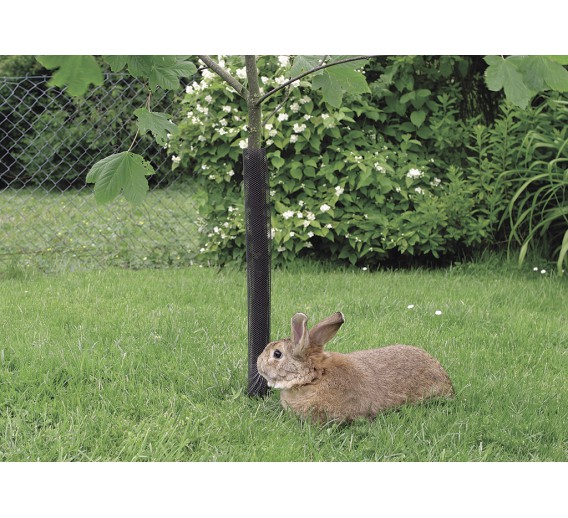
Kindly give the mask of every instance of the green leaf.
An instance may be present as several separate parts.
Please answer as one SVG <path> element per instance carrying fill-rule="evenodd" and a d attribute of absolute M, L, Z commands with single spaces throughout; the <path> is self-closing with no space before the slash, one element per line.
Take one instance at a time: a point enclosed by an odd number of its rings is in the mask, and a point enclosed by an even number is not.
<path fill-rule="evenodd" d="M 81 96 L 85 94 L 91 84 L 98 86 L 103 85 L 103 75 L 99 65 L 93 56 L 82 56 L 78 55 L 66 56 L 37 56 L 36 59 L 41 65 L 50 70 L 59 69 L 52 76 L 48 84 L 49 86 L 66 87 L 69 94 L 73 96 Z"/>
<path fill-rule="evenodd" d="M 559 63 L 542 56 L 516 56 L 510 58 L 518 67 L 522 73 L 525 84 L 531 89 L 537 92 L 551 89 L 555 91 L 564 92 L 568 91 L 568 71 Z"/>
<path fill-rule="evenodd" d="M 558 55 L 550 55 L 546 56 L 542 56 L 556 62 L 562 65 L 568 65 L 568 56 Z"/>
<path fill-rule="evenodd" d="M 324 69 L 321 74 L 314 77 L 312 85 L 314 89 L 322 89 L 323 100 L 332 106 L 338 108 L 341 106 L 343 95 L 347 92 L 355 94 L 360 94 L 370 92 L 365 76 L 360 72 L 357 71 L 353 68 L 361 65 L 356 62 L 337 65 Z"/>
<path fill-rule="evenodd" d="M 426 117 L 426 113 L 423 111 L 415 111 L 411 113 L 410 118 L 412 123 L 418 128 L 422 125 Z"/>
<path fill-rule="evenodd" d="M 141 156 L 127 151 L 112 155 L 101 160 L 92 167 L 87 176 L 86 182 L 95 184 L 95 199 L 99 204 L 110 202 L 119 195 L 121 191 L 130 203 L 137 204 L 142 202 L 148 190 L 148 184 L 146 176 L 154 173 L 152 166 Z"/>
<path fill-rule="evenodd" d="M 287 75 L 292 78 L 297 76 L 314 68 L 318 66 L 321 62 L 324 56 L 310 55 L 303 56 L 298 54 L 294 59 L 293 64 L 289 71 Z"/>
<path fill-rule="evenodd" d="M 135 77 L 141 77 L 149 80 L 150 90 L 155 91 L 158 86 L 165 90 L 174 90 L 179 88 L 179 80 L 183 77 L 189 77 L 197 72 L 196 66 L 191 62 L 187 60 L 187 56 L 105 56 L 104 58 L 111 67 L 111 70 L 118 71 L 126 67 L 129 73 Z"/>
<path fill-rule="evenodd" d="M 493 91 L 498 91 L 503 88 L 507 99 L 512 103 L 524 109 L 536 92 L 528 88 L 524 82 L 523 77 L 517 66 L 515 65 L 514 61 L 509 58 L 505 59 L 499 56 L 486 56 L 484 59 L 489 65 L 485 72 L 485 78 L 488 88 Z"/>
<path fill-rule="evenodd" d="M 137 124 L 141 134 L 145 134 L 146 132 L 150 131 L 159 145 L 163 146 L 167 144 L 168 140 L 167 135 L 177 131 L 177 126 L 169 120 L 170 115 L 162 112 L 151 112 L 144 108 L 139 108 L 133 112 L 138 119 Z"/>

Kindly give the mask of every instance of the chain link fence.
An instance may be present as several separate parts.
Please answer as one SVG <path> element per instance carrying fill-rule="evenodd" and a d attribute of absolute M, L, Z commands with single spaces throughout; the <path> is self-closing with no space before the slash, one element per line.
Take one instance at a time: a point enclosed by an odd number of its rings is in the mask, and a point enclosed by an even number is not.
<path fill-rule="evenodd" d="M 87 185 L 85 179 L 90 167 L 100 159 L 129 148 L 135 133 L 133 111 L 143 105 L 147 95 L 143 83 L 130 77 L 118 75 L 107 75 L 104 86 L 93 88 L 84 99 L 71 98 L 60 90 L 48 86 L 49 77 L 22 77 L 0 78 L 0 263 L 31 267 L 100 268 L 109 266 L 132 267 L 182 266 L 191 263 L 197 252 L 198 217 L 190 183 L 181 174 L 179 169 L 173 172 L 166 151 L 148 137 L 139 137 L 133 149 L 152 163 L 156 172 L 150 179 L 150 191 L 146 201 L 140 207 L 132 207 L 122 197 L 109 205 L 99 206 L 95 203 L 92 185 Z M 172 93 L 153 94 L 152 110 L 174 113 L 176 103 Z"/>

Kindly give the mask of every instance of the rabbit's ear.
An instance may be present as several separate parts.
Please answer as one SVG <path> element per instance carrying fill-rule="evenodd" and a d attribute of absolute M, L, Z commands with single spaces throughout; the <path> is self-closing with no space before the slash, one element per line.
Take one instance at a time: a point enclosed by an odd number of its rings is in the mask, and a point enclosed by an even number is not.
<path fill-rule="evenodd" d="M 337 312 L 318 323 L 309 331 L 309 340 L 312 345 L 322 346 L 322 347 L 334 337 L 341 326 L 345 321 L 344 316 L 341 312 Z"/>
<path fill-rule="evenodd" d="M 292 338 L 294 345 L 294 354 L 298 356 L 309 347 L 309 334 L 307 328 L 307 323 L 308 317 L 302 313 L 296 313 L 291 319 Z"/>

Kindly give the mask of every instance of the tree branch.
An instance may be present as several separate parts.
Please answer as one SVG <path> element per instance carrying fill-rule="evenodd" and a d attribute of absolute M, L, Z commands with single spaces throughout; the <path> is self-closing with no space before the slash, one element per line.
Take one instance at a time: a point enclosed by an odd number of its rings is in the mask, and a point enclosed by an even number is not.
<path fill-rule="evenodd" d="M 322 70 L 329 67 L 341 64 L 361 60 L 368 59 L 373 56 L 357 56 L 359 57 L 348 58 L 325 64 L 322 64 L 291 79 L 280 85 L 262 96 L 258 99 L 257 103 L 260 104 L 269 97 L 274 94 L 296 81 L 304 77 L 317 71 Z"/>
<path fill-rule="evenodd" d="M 225 69 L 207 55 L 198 55 L 198 58 L 202 61 L 211 69 L 227 82 L 231 87 L 235 89 L 238 94 L 246 100 L 249 94 L 247 89 Z"/>

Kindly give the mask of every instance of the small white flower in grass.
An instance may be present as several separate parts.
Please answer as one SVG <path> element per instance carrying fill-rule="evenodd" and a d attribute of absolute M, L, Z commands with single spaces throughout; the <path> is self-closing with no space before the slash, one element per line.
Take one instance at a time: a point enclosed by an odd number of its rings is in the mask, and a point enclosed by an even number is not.
<path fill-rule="evenodd" d="M 430 183 L 431 186 L 436 187 L 440 185 L 441 184 L 441 180 L 438 178 L 433 178 L 435 179 L 431 182 Z"/>
<path fill-rule="evenodd" d="M 335 189 L 336 195 L 339 196 L 344 193 L 344 188 L 340 186 L 336 186 Z"/>
<path fill-rule="evenodd" d="M 274 141 L 271 139 L 267 139 L 266 141 L 266 145 L 269 146 L 271 146 L 272 145 Z"/>
<path fill-rule="evenodd" d="M 539 269 L 538 267 L 534 267 L 533 270 L 534 271 L 536 272 L 540 270 Z"/>
<path fill-rule="evenodd" d="M 298 136 L 296 135 L 291 135 L 290 138 L 290 143 L 296 143 L 298 138 Z"/>
<path fill-rule="evenodd" d="M 181 157 L 173 155 L 172 158 L 172 162 L 176 163 L 180 163 L 181 161 Z"/>
<path fill-rule="evenodd" d="M 227 105 L 226 105 L 222 107 L 222 110 L 227 113 L 231 113 L 232 109 L 231 106 Z"/>
<path fill-rule="evenodd" d="M 435 313 L 436 316 L 440 316 L 442 313 L 442 311 L 440 310 L 436 310 Z"/>
<path fill-rule="evenodd" d="M 221 126 L 226 127 L 228 123 L 226 119 L 221 119 L 219 122 Z"/>
<path fill-rule="evenodd" d="M 297 133 L 301 133 L 306 129 L 306 125 L 305 124 L 301 124 L 295 123 L 293 127 L 294 132 Z"/>
<path fill-rule="evenodd" d="M 381 165 L 379 162 L 375 162 L 374 164 L 374 168 L 379 172 L 384 174 L 387 171 Z"/>
<path fill-rule="evenodd" d="M 302 207 L 306 204 L 305 203 L 303 200 L 299 200 L 298 203 L 299 206 Z"/>
<path fill-rule="evenodd" d="M 332 208 L 327 204 L 323 203 L 325 204 L 321 205 L 320 210 L 322 212 L 326 212 Z"/>
<path fill-rule="evenodd" d="M 274 196 L 276 193 L 276 191 L 274 190 L 270 190 L 270 196 Z"/>
<path fill-rule="evenodd" d="M 333 225 L 331 224 L 326 224 L 326 228 L 331 229 L 333 228 Z"/>
<path fill-rule="evenodd" d="M 303 104 L 305 104 L 311 102 L 311 99 L 306 95 L 300 99 L 300 103 Z"/>
<path fill-rule="evenodd" d="M 314 221 L 316 218 L 315 214 L 309 211 L 306 214 L 306 219 L 310 221 Z"/>
<path fill-rule="evenodd" d="M 304 117 L 305 120 L 307 121 L 311 119 L 311 115 L 307 114 L 305 114 Z"/>
<path fill-rule="evenodd" d="M 362 267 L 363 272 L 364 271 L 367 271 L 369 269 L 366 267 Z"/>
<path fill-rule="evenodd" d="M 288 114 L 284 113 L 282 113 L 278 115 L 278 121 L 287 121 L 289 117 Z"/>
<path fill-rule="evenodd" d="M 236 209 L 231 206 L 228 207 L 228 212 L 230 213 L 236 210 Z"/>
<path fill-rule="evenodd" d="M 233 170 L 231 170 L 227 172 L 227 175 L 231 177 L 235 174 Z"/>
<path fill-rule="evenodd" d="M 303 217 L 304 217 L 302 212 L 298 211 L 296 214 L 296 217 L 299 219 L 303 219 Z"/>
<path fill-rule="evenodd" d="M 294 237 L 295 236 L 295 232 L 293 231 L 292 231 L 289 233 L 290 237 Z"/>
<path fill-rule="evenodd" d="M 296 113 L 300 110 L 300 106 L 298 102 L 294 102 L 294 103 L 290 105 L 290 110 L 295 113 Z"/>
<path fill-rule="evenodd" d="M 312 238 L 314 235 L 313 231 L 312 233 L 310 230 L 307 234 L 309 238 Z"/>
<path fill-rule="evenodd" d="M 414 189 L 416 193 L 420 194 L 424 194 L 424 190 L 420 187 L 417 187 Z"/>
<path fill-rule="evenodd" d="M 187 85 L 185 90 L 187 94 L 192 94 L 194 91 L 193 87 L 191 85 Z"/>
<path fill-rule="evenodd" d="M 227 134 L 227 130 L 226 130 L 222 127 L 218 129 L 217 128 L 217 133 L 218 131 L 219 135 L 223 135 Z"/>
<path fill-rule="evenodd" d="M 202 170 L 206 170 L 209 169 L 209 166 L 205 164 L 201 164 L 203 165 L 201 166 Z"/>
<path fill-rule="evenodd" d="M 219 227 L 215 226 L 213 229 L 214 233 L 218 234 L 220 230 Z"/>
<path fill-rule="evenodd" d="M 407 309 L 412 309 L 414 308 L 414 304 L 409 304 L 407 307 Z"/>
<path fill-rule="evenodd" d="M 217 177 L 213 174 L 210 174 L 208 177 L 209 180 L 215 180 L 216 178 Z"/>
<path fill-rule="evenodd" d="M 309 226 L 310 226 L 310 221 L 306 219 L 305 218 L 302 222 L 303 227 L 306 228 Z"/>
<path fill-rule="evenodd" d="M 329 118 L 329 114 L 325 113 L 324 112 L 321 116 L 322 119 L 324 120 Z"/>
<path fill-rule="evenodd" d="M 205 252 L 205 248 L 200 248 L 200 252 L 202 253 Z"/>
<path fill-rule="evenodd" d="M 206 139 L 203 135 L 199 135 L 198 137 L 198 141 L 201 142 L 207 141 L 206 140 Z"/>
<path fill-rule="evenodd" d="M 277 134 L 278 133 L 276 129 L 273 129 L 269 131 L 269 136 L 271 137 L 275 137 Z"/>
<path fill-rule="evenodd" d="M 288 219 L 294 216 L 294 212 L 290 210 L 283 213 L 282 214 L 283 218 L 287 220 Z"/>
<path fill-rule="evenodd" d="M 542 274 L 546 274 L 546 270 L 544 269 L 543 269 L 539 272 Z"/>
<path fill-rule="evenodd" d="M 213 99 L 211 95 L 207 95 L 205 98 L 205 102 L 206 101 L 209 103 L 211 103 Z"/>
<path fill-rule="evenodd" d="M 248 148 L 248 144 L 246 140 L 245 141 L 244 139 L 239 142 L 239 146 L 241 149 L 245 149 Z"/>
<path fill-rule="evenodd" d="M 273 129 L 273 124 L 269 123 L 267 124 L 265 124 L 265 129 L 269 131 Z"/>

